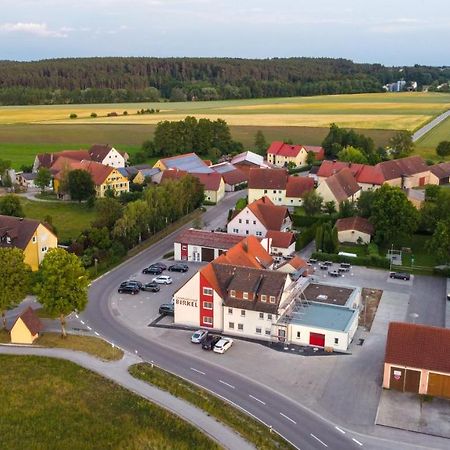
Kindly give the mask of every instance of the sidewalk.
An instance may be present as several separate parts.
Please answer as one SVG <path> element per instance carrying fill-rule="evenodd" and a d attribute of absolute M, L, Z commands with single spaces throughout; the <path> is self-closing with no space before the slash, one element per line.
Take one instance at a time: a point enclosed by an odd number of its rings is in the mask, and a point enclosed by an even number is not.
<path fill-rule="evenodd" d="M 0 345 L 0 354 L 13 355 L 27 355 L 44 356 L 69 360 L 85 368 L 93 371 L 113 381 L 136 394 L 170 411 L 201 430 L 225 449 L 236 450 L 254 450 L 254 447 L 238 434 L 203 411 L 182 400 L 175 397 L 170 394 L 133 377 L 128 372 L 128 366 L 141 362 L 140 358 L 127 352 L 120 361 L 108 362 L 103 361 L 84 353 L 61 349 L 51 349 Z"/>

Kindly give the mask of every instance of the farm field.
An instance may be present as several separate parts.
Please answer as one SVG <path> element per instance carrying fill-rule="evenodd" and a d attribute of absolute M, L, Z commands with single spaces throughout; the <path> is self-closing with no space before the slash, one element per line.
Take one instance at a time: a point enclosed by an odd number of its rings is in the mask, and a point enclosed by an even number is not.
<path fill-rule="evenodd" d="M 0 417 L 2 448 L 7 449 L 29 448 L 37 449 L 63 448 L 69 450 L 82 449 L 140 449 L 149 448 L 186 450 L 191 449 L 219 449 L 218 445 L 191 425 L 181 420 L 172 414 L 92 372 L 84 369 L 70 362 L 52 358 L 28 356 L 12 356 L 0 355 L 0 395 L 2 399 L 2 413 Z"/>
<path fill-rule="evenodd" d="M 441 159 L 436 155 L 435 150 L 437 146 L 440 142 L 445 140 L 450 141 L 450 118 L 447 119 L 434 128 L 421 139 L 416 143 L 417 149 L 425 158 L 436 158 Z M 450 160 L 450 156 L 445 159 Z"/>

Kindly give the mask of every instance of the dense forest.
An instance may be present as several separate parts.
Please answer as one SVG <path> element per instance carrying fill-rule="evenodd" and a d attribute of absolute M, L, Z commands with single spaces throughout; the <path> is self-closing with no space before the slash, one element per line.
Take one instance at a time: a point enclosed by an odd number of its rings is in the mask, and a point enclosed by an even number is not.
<path fill-rule="evenodd" d="M 408 67 L 388 67 L 378 64 L 359 64 L 343 59 L 321 58 L 247 59 L 217 58 L 151 58 L 113 57 L 107 58 L 78 58 L 46 60 L 31 62 L 0 61 L 0 104 L 5 105 L 85 103 L 153 101 L 165 100 L 182 101 L 299 96 L 348 93 L 380 92 L 384 84 L 396 81 L 401 78 L 407 81 L 417 81 L 419 86 L 447 83 L 450 78 L 450 68 L 420 66 Z"/>

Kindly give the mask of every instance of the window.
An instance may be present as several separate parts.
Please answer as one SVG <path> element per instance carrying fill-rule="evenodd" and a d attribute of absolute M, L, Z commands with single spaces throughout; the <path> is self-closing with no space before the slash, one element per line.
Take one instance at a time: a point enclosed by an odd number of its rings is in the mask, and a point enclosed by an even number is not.
<path fill-rule="evenodd" d="M 43 253 L 47 252 L 48 248 L 46 247 L 42 247 L 42 252 L 45 252 Z"/>
<path fill-rule="evenodd" d="M 232 308 L 228 308 L 228 314 L 231 315 L 233 314 L 233 309 Z"/>
<path fill-rule="evenodd" d="M 262 329 L 260 327 L 256 327 L 256 334 L 261 334 L 262 333 Z"/>
<path fill-rule="evenodd" d="M 238 324 L 238 329 L 239 331 L 243 331 L 243 324 Z"/>
<path fill-rule="evenodd" d="M 235 228 L 233 229 L 233 233 L 238 234 L 239 232 L 239 230 Z"/>
<path fill-rule="evenodd" d="M 243 299 L 248 299 L 248 292 L 243 292 Z"/>
<path fill-rule="evenodd" d="M 229 326 L 228 324 L 229 329 L 234 329 L 234 322 L 229 322 Z"/>
<path fill-rule="evenodd" d="M 37 240 L 35 236 L 33 236 L 32 241 L 34 243 L 36 243 L 36 239 Z"/>
<path fill-rule="evenodd" d="M 230 290 L 230 297 L 235 298 L 235 290 Z"/>
<path fill-rule="evenodd" d="M 212 296 L 213 294 L 213 289 L 208 287 L 203 287 L 203 294 L 207 296 Z"/>
<path fill-rule="evenodd" d="M 265 329 L 265 334 L 266 336 L 270 336 L 271 334 L 271 330 L 269 329 Z"/>
<path fill-rule="evenodd" d="M 260 312 L 259 315 L 259 319 L 264 319 L 264 313 Z"/>
<path fill-rule="evenodd" d="M 273 194 L 276 194 L 276 190 L 273 190 Z"/>
<path fill-rule="evenodd" d="M 241 224 L 242 223 L 242 219 L 239 219 L 239 223 Z"/>
<path fill-rule="evenodd" d="M 277 192 L 280 194 L 283 192 L 280 190 Z"/>
<path fill-rule="evenodd" d="M 286 331 L 283 329 L 278 329 L 278 336 L 281 337 L 285 337 L 286 335 Z"/>
<path fill-rule="evenodd" d="M 266 193 L 268 192 L 266 188 L 264 191 L 265 194 L 268 194 Z"/>
<path fill-rule="evenodd" d="M 246 235 L 248 235 L 249 234 L 249 230 L 246 230 Z"/>
<path fill-rule="evenodd" d="M 272 320 L 272 314 L 267 314 L 267 320 Z"/>
<path fill-rule="evenodd" d="M 212 317 L 210 317 L 204 316 L 203 319 L 203 323 L 208 324 L 212 324 L 213 322 L 213 321 Z"/>
<path fill-rule="evenodd" d="M 278 201 L 281 202 L 283 200 L 280 198 L 278 198 Z"/>
<path fill-rule="evenodd" d="M 253 224 L 256 225 L 256 220 L 253 220 Z"/>
<path fill-rule="evenodd" d="M 241 310 L 241 317 L 245 317 L 246 313 L 246 311 L 245 310 Z"/>
<path fill-rule="evenodd" d="M 260 231 L 256 231 L 256 236 L 262 236 L 262 232 Z"/>
<path fill-rule="evenodd" d="M 297 339 L 300 339 L 300 333 L 301 332 L 297 331 L 297 336 L 296 334 Z"/>
<path fill-rule="evenodd" d="M 249 224 L 249 220 L 247 218 L 246 223 L 247 224 Z"/>
<path fill-rule="evenodd" d="M 212 310 L 213 308 L 213 304 L 212 302 L 208 302 L 204 301 L 203 303 L 203 307 L 204 309 L 208 309 Z"/>
<path fill-rule="evenodd" d="M 275 296 L 270 296 L 270 303 L 275 303 Z"/>
<path fill-rule="evenodd" d="M 334 342 L 335 344 L 339 344 L 339 338 L 334 338 Z"/>
<path fill-rule="evenodd" d="M 262 302 L 266 302 L 267 300 L 267 295 L 263 294 L 261 296 L 261 300 Z"/>

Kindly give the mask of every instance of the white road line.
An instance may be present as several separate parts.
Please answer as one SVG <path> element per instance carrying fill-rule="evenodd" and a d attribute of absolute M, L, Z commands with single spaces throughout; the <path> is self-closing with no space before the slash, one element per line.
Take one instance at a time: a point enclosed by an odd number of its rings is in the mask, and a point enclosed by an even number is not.
<path fill-rule="evenodd" d="M 234 389 L 236 388 L 232 385 L 224 381 L 219 379 L 219 382 L 233 389 Z"/>
<path fill-rule="evenodd" d="M 360 446 L 363 446 L 363 444 L 354 438 L 351 439 Z"/>
<path fill-rule="evenodd" d="M 95 335 L 100 336 L 98 332 L 94 331 L 94 333 Z"/>
<path fill-rule="evenodd" d="M 344 433 L 346 432 L 337 426 L 335 426 L 335 430 L 336 429 L 343 434 L 346 434 Z"/>
<path fill-rule="evenodd" d="M 205 375 L 205 373 L 201 371 L 191 367 L 190 369 L 195 372 L 199 373 L 203 375 Z"/>
<path fill-rule="evenodd" d="M 328 447 L 328 445 L 326 444 L 321 440 L 313 434 L 311 433 L 310 435 L 316 440 L 321 443 L 324 447 Z"/>
<path fill-rule="evenodd" d="M 280 413 L 281 417 L 282 416 L 293 423 L 296 424 L 296 422 L 291 418 L 281 412 Z"/>
<path fill-rule="evenodd" d="M 250 394 L 249 393 L 249 397 L 260 403 L 264 405 L 266 405 L 266 403 L 254 396 Z"/>
<path fill-rule="evenodd" d="M 85 322 L 82 320 L 79 321 L 84 325 L 85 325 Z"/>
<path fill-rule="evenodd" d="M 90 330 L 91 330 L 93 329 L 89 326 L 86 327 Z"/>

